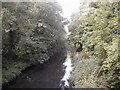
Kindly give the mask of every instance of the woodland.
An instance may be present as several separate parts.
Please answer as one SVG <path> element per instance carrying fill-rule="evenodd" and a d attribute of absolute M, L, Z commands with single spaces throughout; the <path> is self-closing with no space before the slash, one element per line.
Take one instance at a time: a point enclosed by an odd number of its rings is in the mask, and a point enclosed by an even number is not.
<path fill-rule="evenodd" d="M 3 85 L 8 83 L 14 79 L 15 80 L 18 76 L 20 77 L 22 72 L 28 68 L 35 65 L 41 65 L 50 60 L 51 57 L 55 56 L 56 53 L 62 50 L 66 50 L 69 51 L 72 59 L 73 68 L 72 74 L 70 80 L 74 83 L 73 88 L 107 88 L 116 90 L 120 88 L 120 56 L 119 52 L 120 52 L 119 48 L 120 32 L 120 2 L 90 2 L 87 6 L 84 2 L 79 8 L 79 12 L 73 13 L 71 17 L 71 22 L 66 18 L 62 16 L 62 7 L 56 2 L 47 2 L 49 3 L 43 2 L 3 2 L 2 5 L 1 15 L 2 17 L 2 50 L 1 48 L 2 54 L 2 76 L 1 80 Z M 68 29 L 71 34 L 66 38 L 67 34 L 65 30 L 65 25 L 68 25 Z"/>

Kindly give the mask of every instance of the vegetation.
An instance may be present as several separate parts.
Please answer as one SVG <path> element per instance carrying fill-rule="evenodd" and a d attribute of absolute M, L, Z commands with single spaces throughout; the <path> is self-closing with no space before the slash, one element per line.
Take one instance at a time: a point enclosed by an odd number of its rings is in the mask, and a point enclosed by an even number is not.
<path fill-rule="evenodd" d="M 21 73 L 21 71 L 28 67 L 29 66 L 40 63 L 41 64 L 47 61 L 53 55 L 57 52 L 57 50 L 64 47 L 64 36 L 65 34 L 63 21 L 66 21 L 66 19 L 61 16 L 62 10 L 60 6 L 57 3 L 53 2 L 46 3 L 42 2 L 41 3 L 31 2 L 32 3 L 24 2 L 3 2 L 2 5 L 2 47 L 3 67 L 2 66 L 3 72 L 3 84 L 7 83 Z"/>
<path fill-rule="evenodd" d="M 43 3 L 45 2 L 3 2 L 2 5 L 2 19 L 1 17 L 2 23 L 2 38 L 2 59 L 3 67 L 2 65 L 3 75 L 2 84 L 6 84 L 20 74 L 24 70 L 28 67 L 34 65 L 42 64 L 48 61 L 57 52 L 61 49 L 67 46 L 66 48 L 71 55 L 74 68 L 71 79 L 74 81 L 75 87 L 93 88 L 103 87 L 119 89 L 120 87 L 120 61 L 119 48 L 120 31 L 119 24 L 120 20 L 119 16 L 120 12 L 120 2 L 96 2 L 82 3 L 78 13 L 73 14 L 71 18 L 72 20 L 69 26 L 69 30 L 71 33 L 66 41 L 66 34 L 64 29 L 64 25 L 69 23 L 69 21 L 61 16 L 62 10 L 60 6 L 55 2 Z"/>
<path fill-rule="evenodd" d="M 91 57 L 97 62 L 95 67 L 99 67 L 100 68 L 96 68 L 93 72 L 97 73 L 92 77 L 96 78 L 95 80 L 98 85 L 99 85 L 98 88 L 101 84 L 103 87 L 114 88 L 120 88 L 120 60 L 118 44 L 119 44 L 120 32 L 118 22 L 120 21 L 119 17 L 120 7 L 120 2 L 116 3 L 118 2 L 91 2 L 88 7 L 85 2 L 79 9 L 80 10 L 79 13 L 73 15 L 72 18 L 72 22 L 69 27 L 69 30 L 72 32 L 70 36 L 69 36 L 73 43 L 81 42 L 83 46 L 82 56 L 84 57 L 83 62 L 85 62 L 89 64 L 85 67 L 87 67 L 91 68 L 91 64 L 90 66 L 89 61 Z M 80 74 L 83 70 L 87 71 L 84 68 L 84 64 L 82 68 L 82 70 L 78 70 L 77 74 Z M 94 73 L 90 73 L 92 74 L 84 74 L 85 76 L 82 77 L 86 77 L 88 78 L 86 79 L 89 80 L 89 76 L 87 77 L 87 75 L 91 75 Z M 89 59 L 88 62 L 84 61 L 84 59 Z M 78 82 L 78 84 L 82 87 L 81 83 Z M 77 45 L 79 46 L 75 48 L 79 48 L 80 45 Z M 83 80 L 84 83 L 85 81 L 85 79 L 81 79 Z M 80 79 L 81 77 L 79 77 L 79 81 Z M 85 87 L 89 87 L 89 84 L 88 86 Z M 87 10 L 86 8 L 87 6 Z"/>

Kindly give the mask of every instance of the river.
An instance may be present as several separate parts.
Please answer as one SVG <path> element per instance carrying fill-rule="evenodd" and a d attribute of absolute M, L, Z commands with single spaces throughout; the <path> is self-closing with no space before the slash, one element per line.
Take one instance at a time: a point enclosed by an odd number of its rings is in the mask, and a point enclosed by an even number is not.
<path fill-rule="evenodd" d="M 65 50 L 60 50 L 60 51 L 56 53 L 56 54 L 52 56 L 48 62 L 41 66 L 42 65 L 38 65 L 33 67 L 29 69 L 29 68 L 21 74 L 18 78 L 13 81 L 9 83 L 9 85 L 4 86 L 3 89 L 6 88 L 60 88 L 60 82 L 64 75 L 64 71 L 63 64 L 65 61 L 67 55 L 67 51 Z"/>
<path fill-rule="evenodd" d="M 69 44 L 68 43 L 67 45 L 68 41 L 66 41 L 66 48 L 59 50 L 58 51 L 58 52 L 49 59 L 45 64 L 41 65 L 34 66 L 30 68 L 29 68 L 22 73 L 19 77 L 12 81 L 7 85 L 3 86 L 3 90 L 5 88 L 59 88 L 63 87 L 62 88 L 66 87 L 69 88 L 70 86 L 69 81 L 72 70 L 71 57 L 69 52 L 68 51 Z M 67 30 L 67 34 L 66 39 L 69 37 L 67 36 L 71 33 L 68 30 L 68 25 L 67 27 L 66 25 L 65 30 Z"/>

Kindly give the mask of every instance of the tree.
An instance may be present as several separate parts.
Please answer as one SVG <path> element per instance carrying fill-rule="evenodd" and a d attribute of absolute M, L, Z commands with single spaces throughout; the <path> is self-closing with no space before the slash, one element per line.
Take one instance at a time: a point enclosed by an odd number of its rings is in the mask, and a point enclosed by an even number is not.
<path fill-rule="evenodd" d="M 53 2 L 8 2 L 3 2 L 2 5 L 2 44 L 3 66 L 3 83 L 5 83 L 9 81 L 9 75 L 6 75 L 6 73 L 4 73 L 8 68 L 9 70 L 8 66 L 14 66 L 13 62 L 14 63 L 18 64 L 17 63 L 21 62 L 22 63 L 21 67 L 19 64 L 19 70 L 25 66 L 23 65 L 29 66 L 29 62 L 31 64 L 36 64 L 43 63 L 49 60 L 49 58 L 57 52 L 59 52 L 57 51 L 65 46 L 64 43 L 65 35 L 64 24 L 63 22 L 67 21 L 66 19 L 61 16 L 62 10 L 60 6 L 57 3 Z M 13 75 L 12 71 L 8 73 L 12 73 L 10 77 L 10 79 L 12 75 L 15 76 L 15 74 Z M 25 64 L 28 63 L 28 65 Z"/>
<path fill-rule="evenodd" d="M 100 67 L 98 71 L 99 75 L 98 80 L 99 78 L 98 83 L 100 80 L 102 85 L 102 82 L 106 82 L 106 85 L 104 86 L 111 88 L 120 88 L 119 83 L 120 85 L 120 73 L 119 75 L 120 70 L 120 66 L 118 48 L 118 41 L 120 36 L 119 31 L 118 23 L 119 19 L 118 13 L 120 12 L 119 5 L 120 3 L 112 2 L 113 3 L 105 2 L 93 2 L 89 4 L 89 12 L 85 12 L 86 9 L 84 5 L 80 8 L 80 12 L 76 15 L 73 16 L 75 16 L 70 26 L 69 27 L 72 32 L 73 32 L 71 36 L 70 36 L 73 41 L 76 42 L 76 40 L 82 42 L 84 48 L 83 49 L 83 53 L 85 53 L 89 56 L 87 57 L 94 56 L 99 60 L 99 66 Z M 79 36 L 77 37 L 76 38 L 76 33 Z M 82 15 L 81 13 L 82 10 Z"/>

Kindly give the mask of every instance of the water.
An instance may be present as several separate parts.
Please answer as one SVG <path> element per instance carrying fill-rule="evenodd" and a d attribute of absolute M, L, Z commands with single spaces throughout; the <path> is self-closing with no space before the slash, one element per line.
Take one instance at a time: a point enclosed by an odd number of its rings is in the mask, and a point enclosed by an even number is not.
<path fill-rule="evenodd" d="M 72 69 L 71 57 L 69 51 L 69 47 L 70 47 L 69 43 L 71 42 L 67 41 L 66 44 L 66 48 L 68 52 L 67 55 L 67 57 L 64 63 L 63 64 L 64 70 L 65 72 L 63 77 L 60 82 L 60 86 L 63 87 L 63 86 L 66 87 L 70 87 L 69 82 L 69 81 L 71 74 L 73 67 Z M 65 25 L 64 28 L 66 32 L 66 39 L 68 39 L 68 37 L 71 33 L 68 28 L 69 24 L 67 25 Z"/>
<path fill-rule="evenodd" d="M 17 78 L 13 81 L 9 83 L 10 84 L 4 86 L 3 88 L 60 88 L 60 83 L 62 76 L 63 78 L 64 73 L 63 68 L 63 64 L 65 60 L 65 59 L 67 56 L 67 51 L 65 49 L 61 49 L 59 50 L 58 51 L 58 52 L 50 58 L 50 60 L 43 65 L 41 66 L 42 65 L 38 65 L 34 67 L 28 68 L 28 70 L 26 70 Z"/>
<path fill-rule="evenodd" d="M 64 84 L 64 87 L 70 87 L 69 82 L 69 81 L 71 74 L 73 68 L 72 67 L 71 58 L 69 54 L 68 54 L 66 59 L 64 63 L 63 62 L 63 67 L 65 67 L 64 71 L 65 69 L 65 73 L 62 79 L 61 80 L 60 86 L 63 86 Z"/>

